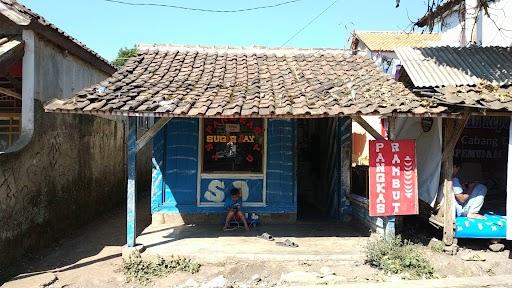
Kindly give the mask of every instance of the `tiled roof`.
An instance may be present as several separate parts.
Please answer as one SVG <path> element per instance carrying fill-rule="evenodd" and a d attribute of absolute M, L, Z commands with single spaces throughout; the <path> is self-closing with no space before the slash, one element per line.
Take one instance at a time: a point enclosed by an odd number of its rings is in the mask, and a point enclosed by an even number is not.
<path fill-rule="evenodd" d="M 164 45 L 141 45 L 137 56 L 128 61 L 124 68 L 99 84 L 79 92 L 76 96 L 66 100 L 52 100 L 45 107 L 46 111 L 78 113 L 173 117 L 320 117 L 340 115 L 371 114 L 388 115 L 392 113 L 439 113 L 447 108 L 436 104 L 434 100 L 421 98 L 413 94 L 400 83 L 395 81 L 378 69 L 371 59 L 357 55 L 352 55 L 351 51 L 331 49 L 295 49 L 199 47 Z"/>
<path fill-rule="evenodd" d="M 486 109 L 498 111 L 499 110 L 512 112 L 512 86 L 502 88 L 487 84 L 482 83 L 474 87 L 466 86 L 461 86 L 457 87 L 451 86 L 432 89 L 432 91 L 421 91 L 423 93 L 427 92 L 428 95 L 447 105 L 465 106 L 473 108 Z"/>
<path fill-rule="evenodd" d="M 90 54 L 86 56 L 82 55 L 76 55 L 87 61 L 103 70 L 107 73 L 110 74 L 114 73 L 116 69 L 105 59 L 82 43 L 51 23 L 41 16 L 15 0 L 0 0 L 0 13 L 14 22 L 19 25 L 26 26 L 30 26 L 40 28 L 54 32 L 61 36 L 66 40 L 69 41 L 80 48 L 84 54 Z M 54 43 L 58 45 L 62 43 Z"/>
<path fill-rule="evenodd" d="M 482 82 L 487 82 L 497 86 L 505 86 L 512 85 L 512 47 L 444 47 L 416 48 L 404 47 L 395 49 L 396 53 L 407 73 L 416 87 L 434 87 L 451 86 L 476 85 Z"/>
<path fill-rule="evenodd" d="M 353 44 L 356 39 L 362 42 L 372 51 L 392 51 L 398 47 L 429 47 L 433 45 L 433 43 L 441 41 L 441 35 L 438 33 L 415 33 L 393 32 L 371 32 L 355 31 L 353 38 Z"/>

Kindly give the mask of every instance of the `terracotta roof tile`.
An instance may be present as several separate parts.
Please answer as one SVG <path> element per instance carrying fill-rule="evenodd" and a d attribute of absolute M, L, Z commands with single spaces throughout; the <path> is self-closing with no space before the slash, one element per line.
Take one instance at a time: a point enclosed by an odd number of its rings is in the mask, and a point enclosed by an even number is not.
<path fill-rule="evenodd" d="M 138 55 L 130 60 L 123 69 L 99 84 L 78 93 L 73 97 L 64 101 L 58 100 L 50 101 L 46 106 L 46 111 L 57 112 L 87 113 L 127 115 L 148 115 L 170 117 L 240 117 L 323 117 L 336 115 L 410 113 L 415 109 L 421 108 L 422 113 L 441 112 L 448 108 L 437 106 L 436 100 L 421 98 L 413 94 L 400 83 L 393 80 L 379 70 L 371 60 L 344 50 L 326 49 L 288 49 L 203 47 L 142 45 Z M 79 103 L 88 101 L 87 107 Z"/>

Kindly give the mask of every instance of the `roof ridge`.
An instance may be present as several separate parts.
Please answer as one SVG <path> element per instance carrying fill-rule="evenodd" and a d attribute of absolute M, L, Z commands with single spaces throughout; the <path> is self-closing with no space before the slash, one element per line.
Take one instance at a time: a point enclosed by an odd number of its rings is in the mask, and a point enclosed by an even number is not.
<path fill-rule="evenodd" d="M 335 54 L 354 55 L 363 56 L 366 54 L 343 48 L 310 48 L 288 47 L 270 47 L 257 45 L 247 46 L 214 45 L 203 45 L 181 44 L 151 44 L 141 43 L 136 46 L 139 51 L 175 51 L 179 50 L 186 51 L 205 51 L 203 52 L 213 51 L 218 52 L 224 50 L 235 53 L 266 53 L 273 52 L 277 54 L 309 54 L 324 53 Z"/>
<path fill-rule="evenodd" d="M 408 35 L 412 34 L 417 35 L 441 35 L 441 33 L 437 32 L 416 32 L 396 31 L 385 31 L 367 30 L 355 30 L 354 33 L 373 33 L 378 34 L 376 33 L 389 34 L 393 34 Z"/>

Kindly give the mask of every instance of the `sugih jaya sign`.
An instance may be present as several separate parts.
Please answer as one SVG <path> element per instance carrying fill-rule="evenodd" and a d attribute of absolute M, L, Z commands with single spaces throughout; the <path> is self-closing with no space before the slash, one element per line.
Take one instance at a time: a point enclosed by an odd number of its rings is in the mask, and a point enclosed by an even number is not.
<path fill-rule="evenodd" d="M 369 144 L 369 158 L 370 162 L 369 173 L 369 216 L 375 216 L 409 215 L 418 214 L 418 197 L 415 144 L 415 140 L 372 140 Z"/>

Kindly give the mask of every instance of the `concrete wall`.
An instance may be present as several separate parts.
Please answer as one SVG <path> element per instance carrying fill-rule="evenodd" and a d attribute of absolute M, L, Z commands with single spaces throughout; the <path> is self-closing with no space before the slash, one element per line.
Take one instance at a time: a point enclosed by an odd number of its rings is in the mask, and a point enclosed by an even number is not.
<path fill-rule="evenodd" d="M 34 60 L 35 67 L 34 114 L 34 132 L 28 144 L 16 152 L 0 154 L 0 279 L 5 275 L 7 266 L 24 253 L 45 247 L 71 229 L 90 221 L 102 213 L 123 202 L 125 198 L 124 128 L 122 121 L 114 121 L 91 116 L 45 113 L 42 107 L 44 101 L 57 97 L 67 97 L 81 89 L 102 80 L 108 76 L 82 61 L 66 53 L 36 36 Z"/>

